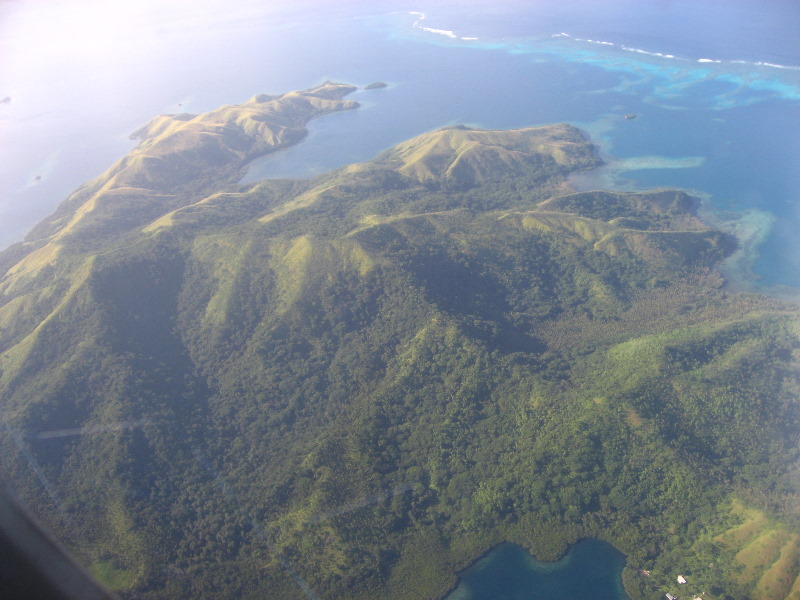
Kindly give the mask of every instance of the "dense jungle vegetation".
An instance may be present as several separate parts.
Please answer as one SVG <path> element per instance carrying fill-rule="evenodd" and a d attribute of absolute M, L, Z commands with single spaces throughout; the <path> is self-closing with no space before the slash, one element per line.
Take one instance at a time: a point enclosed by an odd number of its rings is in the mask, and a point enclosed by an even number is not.
<path fill-rule="evenodd" d="M 228 131 L 193 116 L 151 125 L 137 151 L 73 197 L 25 242 L 0 255 L 0 391 L 2 476 L 93 572 L 125 598 L 437 599 L 453 586 L 459 571 L 501 541 L 519 542 L 540 559 L 555 559 L 579 538 L 607 540 L 628 556 L 624 585 L 633 600 L 663 597 L 681 573 L 691 582 L 680 593 L 738 600 L 800 598 L 800 533 L 798 481 L 800 323 L 796 306 L 758 295 L 728 293 L 715 268 L 736 242 L 695 218 L 690 197 L 675 189 L 641 193 L 575 192 L 564 183 L 567 173 L 599 164 L 593 148 L 578 129 L 564 125 L 504 132 L 450 128 L 419 136 L 375 158 L 308 181 L 271 180 L 240 187 L 234 177 L 249 158 L 240 140 L 273 135 L 247 128 L 243 114 L 271 101 L 274 109 L 297 111 L 298 94 L 226 108 Z M 336 102 L 344 93 L 324 88 L 300 93 L 302 102 Z M 191 136 L 209 134 L 219 146 L 196 153 Z"/>

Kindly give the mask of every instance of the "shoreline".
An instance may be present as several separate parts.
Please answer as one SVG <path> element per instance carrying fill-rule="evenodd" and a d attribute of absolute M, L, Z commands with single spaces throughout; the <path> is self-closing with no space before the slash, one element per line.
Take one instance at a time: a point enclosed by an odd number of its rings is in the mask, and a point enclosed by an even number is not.
<path fill-rule="evenodd" d="M 553 560 L 542 560 L 536 557 L 529 546 L 518 541 L 512 541 L 505 539 L 493 545 L 465 566 L 454 572 L 455 582 L 445 593 L 437 597 L 437 600 L 449 600 L 464 582 L 464 577 L 468 572 L 476 567 L 483 561 L 491 558 L 494 553 L 507 546 L 515 547 L 525 553 L 534 563 L 533 573 L 538 576 L 553 572 L 563 568 L 570 564 L 574 557 L 574 551 L 577 546 L 585 542 L 594 543 L 600 543 L 608 546 L 621 556 L 623 560 L 616 583 L 616 587 L 622 598 L 629 600 L 630 596 L 624 586 L 623 575 L 624 570 L 629 567 L 627 554 L 618 549 L 614 544 L 598 537 L 586 536 L 565 544 L 564 550 Z M 452 600 L 460 600 L 456 598 Z"/>
<path fill-rule="evenodd" d="M 753 208 L 742 211 L 714 211 L 707 206 L 703 199 L 699 197 L 698 217 L 708 226 L 734 237 L 737 242 L 737 247 L 731 255 L 721 261 L 717 267 L 725 282 L 724 289 L 736 293 L 758 293 L 779 300 L 800 303 L 800 288 L 783 285 L 758 285 L 761 278 L 753 269 L 760 256 L 759 247 L 768 237 L 777 219 L 773 213 Z"/>
<path fill-rule="evenodd" d="M 737 247 L 732 254 L 718 263 L 716 268 L 724 279 L 724 290 L 735 293 L 757 293 L 779 300 L 800 303 L 800 288 L 777 284 L 759 284 L 762 278 L 754 269 L 760 255 L 759 246 L 768 239 L 777 218 L 773 213 L 755 208 L 749 208 L 741 211 L 716 209 L 712 206 L 710 194 L 697 190 L 678 187 L 647 187 L 636 185 L 624 175 L 629 172 L 644 169 L 700 168 L 704 161 L 703 157 L 668 158 L 654 155 L 621 159 L 612 156 L 603 135 L 611 124 L 605 119 L 593 124 L 575 124 L 587 133 L 591 141 L 596 145 L 603 164 L 597 168 L 569 174 L 566 182 L 577 191 L 589 191 L 598 190 L 624 192 L 644 192 L 662 189 L 674 189 L 683 191 L 690 196 L 695 204 L 691 212 L 707 226 L 731 236 L 736 240 Z"/>

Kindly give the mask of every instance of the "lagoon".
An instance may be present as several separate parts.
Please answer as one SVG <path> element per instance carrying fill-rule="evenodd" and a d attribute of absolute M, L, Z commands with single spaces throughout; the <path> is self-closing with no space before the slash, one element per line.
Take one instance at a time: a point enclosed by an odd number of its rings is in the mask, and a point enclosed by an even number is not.
<path fill-rule="evenodd" d="M 538 562 L 522 546 L 506 543 L 497 547 L 462 573 L 458 586 L 444 600 L 629 600 L 622 587 L 621 574 L 626 561 L 625 556 L 609 544 L 595 539 L 585 539 L 572 546 L 567 554 L 556 562 Z"/>
<path fill-rule="evenodd" d="M 66 27 L 36 3 L 22 2 L 0 7 L 0 17 L 12 34 L 0 39 L 0 96 L 12 99 L 0 106 L 0 189 L 0 248 L 17 240 L 80 184 L 103 171 L 134 144 L 126 137 L 157 113 L 202 112 L 264 92 L 277 93 L 310 87 L 328 78 L 362 86 L 380 79 L 391 86 L 353 95 L 363 106 L 352 113 L 331 115 L 311 124 L 309 137 L 300 145 L 253 166 L 245 182 L 264 177 L 308 177 L 352 162 L 365 161 L 392 145 L 435 128 L 458 123 L 489 128 L 514 128 L 566 121 L 585 129 L 602 149 L 613 186 L 625 188 L 682 187 L 704 200 L 706 211 L 733 232 L 756 229 L 728 278 L 767 292 L 800 289 L 800 252 L 794 233 L 800 225 L 800 186 L 796 166 L 800 157 L 800 44 L 792 26 L 800 16 L 800 7 L 793 2 L 767 7 L 742 0 L 697 2 L 645 3 L 622 0 L 601 4 L 586 1 L 494 4 L 392 0 L 379 4 L 356 0 L 327 8 L 283 5 L 267 11 L 258 0 L 237 3 L 237 11 L 215 0 L 187 14 L 153 2 L 136 3 L 125 29 L 110 38 L 108 23 L 78 20 Z M 41 49 L 60 40 L 66 34 L 57 62 Z M 90 0 L 76 0 L 76 6 L 94 16 Z M 89 42 L 98 37 L 108 51 L 97 54 Z"/>

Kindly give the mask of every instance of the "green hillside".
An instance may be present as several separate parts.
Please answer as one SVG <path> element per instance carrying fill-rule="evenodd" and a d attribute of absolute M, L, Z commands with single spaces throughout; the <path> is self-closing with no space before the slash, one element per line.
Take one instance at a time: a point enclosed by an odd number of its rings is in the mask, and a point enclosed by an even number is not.
<path fill-rule="evenodd" d="M 352 165 L 309 181 L 270 180 L 243 187 L 234 183 L 250 158 L 300 140 L 309 117 L 355 106 L 342 99 L 351 87 L 328 83 L 316 89 L 254 100 L 201 115 L 158 117 L 137 134 L 142 143 L 102 176 L 79 189 L 23 243 L 0 254 L 0 383 L 2 475 L 97 576 L 128 598 L 437 599 L 454 585 L 457 572 L 502 540 L 523 544 L 541 559 L 554 559 L 580 537 L 608 540 L 629 557 L 624 583 L 633 600 L 671 593 L 716 598 L 775 600 L 797 596 L 800 552 L 798 469 L 800 317 L 796 306 L 757 295 L 727 293 L 715 266 L 735 248 L 735 241 L 697 220 L 689 197 L 681 191 L 575 193 L 565 175 L 600 164 L 593 147 L 579 130 L 566 124 L 501 132 L 448 127 L 407 141 L 364 164 Z M 690 583 L 675 591 L 676 574 L 686 575 Z"/>

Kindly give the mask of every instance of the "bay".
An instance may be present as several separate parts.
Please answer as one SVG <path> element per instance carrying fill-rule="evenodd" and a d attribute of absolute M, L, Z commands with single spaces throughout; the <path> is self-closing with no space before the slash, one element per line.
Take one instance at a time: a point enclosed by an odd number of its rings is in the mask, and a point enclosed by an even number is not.
<path fill-rule="evenodd" d="M 134 145 L 127 136 L 158 113 L 200 112 L 253 96 L 309 87 L 329 78 L 361 86 L 382 79 L 390 88 L 355 94 L 363 108 L 311 122 L 309 137 L 298 146 L 253 164 L 244 182 L 264 177 L 306 177 L 364 159 L 412 136 L 453 123 L 492 128 L 524 127 L 566 120 L 585 129 L 600 146 L 608 167 L 582 180 L 587 187 L 683 187 L 703 199 L 705 215 L 743 240 L 739 258 L 725 274 L 732 283 L 776 294 L 795 294 L 800 282 L 800 250 L 792 234 L 800 225 L 800 44 L 791 24 L 800 22 L 800 5 L 778 1 L 763 6 L 745 2 L 592 2 L 585 0 L 504 3 L 502 7 L 483 2 L 415 2 L 277 3 L 268 7 L 254 0 L 238 3 L 236 10 L 215 0 L 177 7 L 147 1 L 118 10 L 92 0 L 72 0 L 56 12 L 30 0 L 0 3 L 0 96 L 12 98 L 0 106 L 0 247 L 16 241 L 81 183 L 97 175 Z"/>
<path fill-rule="evenodd" d="M 266 10 L 262 1 L 241 1 L 235 10 L 222 1 L 181 4 L 179 10 L 144 1 L 115 14 L 92 0 L 71 0 L 65 13 L 21 0 L 0 4 L 0 96 L 12 99 L 0 105 L 0 247 L 15 242 L 80 184 L 97 175 L 134 145 L 127 136 L 158 113 L 201 112 L 263 92 L 274 93 L 310 87 L 329 78 L 362 86 L 378 79 L 391 84 L 385 89 L 353 94 L 363 106 L 357 111 L 330 115 L 310 124 L 310 134 L 302 144 L 253 164 L 244 182 L 266 177 L 306 177 L 364 159 L 417 134 L 454 123 L 493 128 L 515 128 L 567 121 L 584 128 L 599 145 L 608 167 L 575 179 L 577 186 L 634 189 L 667 186 L 684 187 L 703 199 L 707 216 L 741 236 L 744 253 L 725 274 L 732 282 L 777 294 L 800 286 L 800 249 L 795 240 L 800 221 L 800 54 L 796 26 L 800 19 L 797 3 L 612 1 L 607 3 L 555 0 L 497 5 L 477 2 L 348 2 L 333 8 L 320 2 L 275 5 L 280 10 Z M 625 557 L 597 540 L 585 540 L 557 563 L 537 563 L 519 546 L 503 545 L 470 568 L 448 600 L 492 598 L 625 598 L 618 579 Z"/>
<path fill-rule="evenodd" d="M 461 574 L 458 585 L 444 600 L 586 600 L 628 600 L 621 583 L 621 574 L 626 558 L 612 546 L 596 539 L 587 539 L 574 544 L 566 555 L 556 562 L 543 562 L 535 560 L 523 547 L 513 544 L 502 544 L 494 549 Z"/>

